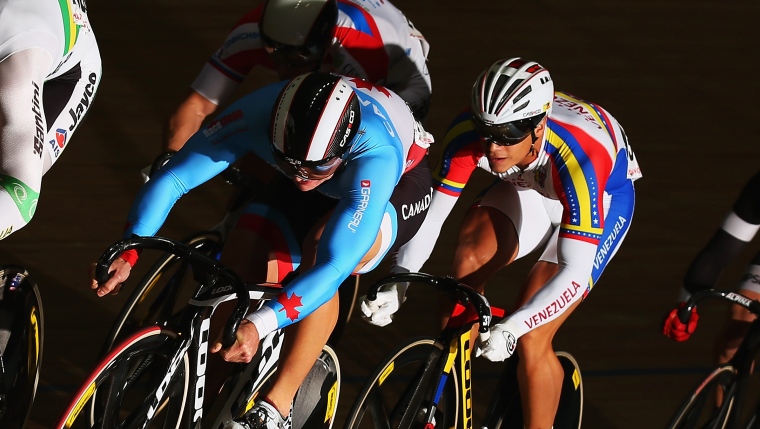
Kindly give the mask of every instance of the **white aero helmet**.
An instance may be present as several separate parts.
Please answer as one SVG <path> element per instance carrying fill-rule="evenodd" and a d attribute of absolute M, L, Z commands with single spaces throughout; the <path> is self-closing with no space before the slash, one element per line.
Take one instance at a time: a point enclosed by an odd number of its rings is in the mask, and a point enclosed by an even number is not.
<path fill-rule="evenodd" d="M 482 138 L 504 145 L 509 145 L 521 142 L 551 110 L 554 94 L 553 83 L 547 69 L 535 62 L 516 58 L 512 58 L 495 62 L 478 77 L 473 87 L 471 105 L 473 123 Z"/>
<path fill-rule="evenodd" d="M 267 0 L 263 8 L 259 28 L 263 44 L 275 61 L 288 63 L 292 65 L 321 60 L 332 38 L 334 28 L 337 22 L 338 9 L 336 0 Z"/>

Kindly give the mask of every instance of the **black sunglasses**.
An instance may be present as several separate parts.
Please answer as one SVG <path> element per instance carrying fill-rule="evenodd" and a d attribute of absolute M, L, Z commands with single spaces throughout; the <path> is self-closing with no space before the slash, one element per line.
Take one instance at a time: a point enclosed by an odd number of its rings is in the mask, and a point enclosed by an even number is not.
<path fill-rule="evenodd" d="M 309 46 L 297 47 L 281 44 L 263 36 L 262 39 L 264 49 L 273 61 L 280 64 L 284 64 L 297 67 L 307 65 L 321 61 L 324 55 L 324 48 L 315 45 Z"/>
<path fill-rule="evenodd" d="M 502 124 L 494 124 L 490 125 L 486 124 L 477 117 L 473 115 L 472 122 L 476 131 L 480 136 L 483 139 L 501 146 L 509 146 L 517 144 L 523 141 L 528 135 L 532 133 L 538 123 L 543 119 L 543 115 Z"/>

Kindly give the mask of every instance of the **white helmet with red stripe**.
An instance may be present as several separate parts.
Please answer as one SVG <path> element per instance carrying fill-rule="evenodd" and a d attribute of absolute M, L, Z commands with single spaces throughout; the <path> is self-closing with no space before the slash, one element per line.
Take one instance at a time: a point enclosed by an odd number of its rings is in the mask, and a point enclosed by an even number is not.
<path fill-rule="evenodd" d="M 554 96 L 554 86 L 548 71 L 538 63 L 517 58 L 512 58 L 495 62 L 479 76 L 473 87 L 471 105 L 473 117 L 476 127 L 480 126 L 489 127 L 508 124 L 513 125 L 520 129 L 527 129 L 530 125 L 534 127 L 550 112 Z"/>
<path fill-rule="evenodd" d="M 353 89 L 343 77 L 326 72 L 316 71 L 299 76 L 291 81 L 282 89 L 274 106 L 271 119 L 270 134 L 273 152 L 280 168 L 288 174 L 311 178 L 332 175 L 342 162 L 342 157 L 350 147 L 357 133 L 361 119 L 359 99 Z"/>

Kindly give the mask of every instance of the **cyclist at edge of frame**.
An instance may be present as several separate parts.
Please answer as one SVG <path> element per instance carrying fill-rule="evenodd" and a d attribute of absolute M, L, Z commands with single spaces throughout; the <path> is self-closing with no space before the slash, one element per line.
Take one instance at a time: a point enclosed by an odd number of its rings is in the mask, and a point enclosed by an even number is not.
<path fill-rule="evenodd" d="M 0 241 L 27 225 L 34 215 L 41 192 L 42 177 L 60 157 L 89 110 L 100 83 L 102 74 L 102 64 L 98 45 L 83 2 L 67 0 L 57 2 L 30 0 L 23 2 L 0 0 L 0 97 L 0 198 Z"/>
<path fill-rule="evenodd" d="M 311 72 L 286 81 L 265 86 L 236 101 L 206 128 L 193 135 L 184 147 L 141 188 L 130 212 L 124 236 L 150 236 L 158 231 L 176 200 L 184 193 L 215 176 L 246 153 L 251 153 L 280 170 L 302 193 L 319 192 L 337 200 L 337 205 L 312 228 L 300 256 L 300 274 L 287 284 L 280 295 L 246 317 L 238 330 L 236 344 L 224 350 L 217 341 L 210 350 L 229 362 L 249 362 L 256 352 L 260 339 L 276 329 L 287 328 L 283 350 L 272 387 L 239 422 L 228 422 L 229 428 L 283 428 L 290 413 L 294 395 L 319 355 L 336 322 L 338 311 L 338 287 L 351 273 L 365 273 L 375 268 L 387 254 L 393 253 L 414 235 L 424 219 L 432 188 L 432 178 L 427 162 L 428 147 L 433 139 L 415 119 L 407 104 L 392 91 L 359 79 L 322 72 Z M 102 285 L 93 279 L 92 286 L 100 297 L 117 291 L 128 276 L 137 256 L 135 251 L 127 251 L 111 265 L 111 279 Z M 308 205 L 299 210 L 310 211 Z"/>
<path fill-rule="evenodd" d="M 483 293 L 486 282 L 501 268 L 539 248 L 543 251 L 522 285 L 515 311 L 490 329 L 490 339 L 475 344 L 475 353 L 493 361 L 502 361 L 519 351 L 518 377 L 526 429 L 552 427 L 560 396 L 563 370 L 551 346 L 555 333 L 588 294 L 620 246 L 630 227 L 634 208 L 634 181 L 641 177 L 640 169 L 621 126 L 604 108 L 564 92 L 556 92 L 549 71 L 538 63 L 518 58 L 495 61 L 478 77 L 472 89 L 471 106 L 455 118 L 444 138 L 445 147 L 434 174 L 434 193 L 426 220 L 413 239 L 399 250 L 394 271 L 418 271 L 429 257 L 442 225 L 457 201 L 474 170 L 479 167 L 498 177 L 470 209 L 461 224 L 450 275 Z M 362 300 L 362 312 L 368 321 L 381 326 L 391 322 L 391 316 L 405 299 L 406 284 L 387 285 L 375 301 Z"/>
<path fill-rule="evenodd" d="M 676 341 L 686 341 L 696 328 L 698 320 L 697 306 L 693 307 L 686 325 L 677 318 L 677 311 L 684 306 L 685 302 L 692 294 L 705 289 L 714 288 L 724 270 L 737 258 L 756 235 L 760 227 L 760 171 L 746 182 L 741 192 L 719 227 L 691 263 L 685 275 L 676 307 L 666 316 L 663 328 L 663 334 Z M 720 363 L 728 362 L 735 353 L 755 318 L 752 313 L 737 305 L 732 305 L 726 321 L 716 341 L 716 360 Z M 737 286 L 739 293 L 753 300 L 760 300 L 760 252 L 751 261 Z"/>
<path fill-rule="evenodd" d="M 27 226 L 35 215 L 42 189 L 42 179 L 62 155 L 91 107 L 102 78 L 102 62 L 96 38 L 83 1 L 69 0 L 52 1 L 30 0 L 20 1 L 0 0 L 0 241 Z M 27 350 L 29 341 L 28 332 L 18 332 L 16 321 L 30 317 L 19 304 L 27 301 L 13 296 L 28 292 L 28 288 L 17 288 L 4 271 L 0 274 L 0 428 L 13 429 L 25 426 L 37 386 L 24 377 L 12 362 L 17 350 Z M 32 390 L 31 399 L 21 392 Z M 28 371 L 39 371 L 39 363 L 36 368 L 29 366 Z"/>
<path fill-rule="evenodd" d="M 219 106 L 230 100 L 233 93 L 255 68 L 259 68 L 281 80 L 291 79 L 303 73 L 319 70 L 355 77 L 383 86 L 395 92 L 410 105 L 417 119 L 423 120 L 428 112 L 432 85 L 426 62 L 429 50 L 429 43 L 405 15 L 389 1 L 369 2 L 354 0 L 266 0 L 241 17 L 217 51 L 207 61 L 192 84 L 188 95 L 177 107 L 165 125 L 163 140 L 164 152 L 173 152 L 180 149 L 186 141 Z M 267 195 L 254 195 L 254 200 L 235 211 L 225 222 L 225 248 L 234 250 L 222 254 L 223 262 L 250 278 L 259 281 L 282 282 L 292 269 L 288 261 L 280 261 L 276 264 L 251 263 L 261 259 L 258 249 L 267 248 L 273 253 L 287 253 L 287 241 L 303 241 L 305 231 L 297 226 L 303 224 L 302 213 L 286 203 L 299 192 L 287 181 L 280 180 L 275 170 L 250 155 L 237 163 L 245 173 L 267 183 L 274 177 L 277 188 Z M 343 327 L 351 312 L 357 281 L 352 275 L 341 289 L 341 313 L 337 327 L 331 338 L 331 344 L 336 345 Z M 314 193 L 314 205 L 321 210 L 333 209 L 335 200 Z M 287 212 L 286 222 L 274 214 Z"/>

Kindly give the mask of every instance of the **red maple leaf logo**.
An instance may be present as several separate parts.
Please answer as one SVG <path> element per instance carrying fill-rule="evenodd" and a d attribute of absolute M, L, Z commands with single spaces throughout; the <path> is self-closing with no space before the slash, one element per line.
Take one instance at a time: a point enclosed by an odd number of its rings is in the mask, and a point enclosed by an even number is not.
<path fill-rule="evenodd" d="M 372 90 L 373 88 L 380 92 L 384 94 L 390 99 L 390 93 L 385 87 L 377 86 L 371 83 L 358 78 L 351 78 L 350 80 L 354 83 L 357 88 L 362 89 L 367 89 Z"/>
<path fill-rule="evenodd" d="M 277 302 L 284 307 L 277 311 L 281 312 L 285 311 L 286 315 L 291 321 L 295 321 L 299 316 L 300 312 L 296 309 L 303 306 L 301 299 L 301 296 L 299 296 L 294 293 L 288 298 L 286 292 L 282 292 L 277 298 Z"/>

